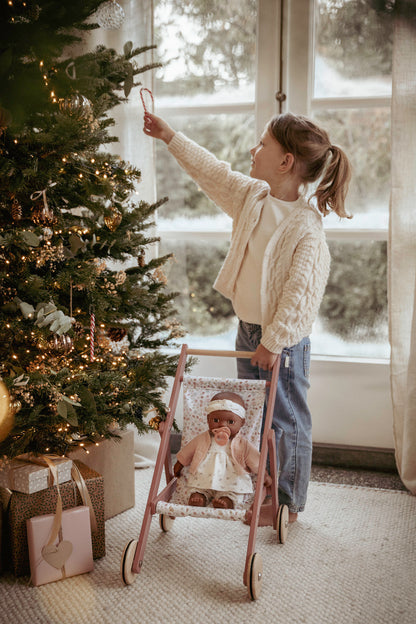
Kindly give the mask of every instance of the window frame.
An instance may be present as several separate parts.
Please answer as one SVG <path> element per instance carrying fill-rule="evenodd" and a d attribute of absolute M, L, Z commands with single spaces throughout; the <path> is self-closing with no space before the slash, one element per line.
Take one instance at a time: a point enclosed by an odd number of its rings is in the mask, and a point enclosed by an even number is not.
<path fill-rule="evenodd" d="M 256 135 L 259 137 L 271 115 L 288 110 L 308 115 L 319 107 L 330 104 L 331 108 L 359 107 L 384 106 L 390 106 L 390 98 L 376 97 L 312 99 L 312 76 L 313 10 L 315 0 L 258 0 L 256 77 L 255 102 L 239 102 L 215 106 L 181 107 L 181 115 L 185 112 L 189 115 L 253 112 L 256 120 Z M 313 379 L 308 401 L 314 417 L 313 442 L 334 445 L 390 449 L 394 447 L 392 428 L 392 412 L 389 381 L 389 360 L 376 358 L 357 358 L 346 356 L 312 355 L 311 375 Z M 376 240 L 384 241 L 388 239 L 388 228 L 367 229 L 348 227 L 348 229 L 334 228 L 325 228 L 328 240 L 341 240 L 345 241 Z M 166 239 L 196 240 L 200 238 L 220 241 L 230 239 L 230 232 L 225 230 L 205 231 L 167 231 L 159 228 L 157 234 Z M 198 375 L 212 375 L 212 366 L 219 367 L 209 358 L 201 359 L 192 372 Z M 231 358 L 222 374 L 227 377 L 236 377 Z M 158 108 L 157 113 L 173 115 L 173 109 Z M 276 94 L 285 94 L 286 99 L 276 99 Z"/>
<path fill-rule="evenodd" d="M 315 111 L 326 107 L 332 110 L 351 108 L 391 107 L 391 98 L 381 96 L 313 98 L 313 78 L 314 8 L 317 0 L 258 0 L 257 32 L 256 43 L 256 73 L 255 100 L 207 105 L 182 105 L 178 115 L 211 115 L 227 113 L 254 113 L 256 128 L 256 136 L 260 136 L 266 123 L 273 115 L 290 110 L 296 113 L 309 116 Z M 364 228 L 349 226 L 348 229 L 325 227 L 327 239 L 341 241 L 388 240 L 388 227 Z M 166 239 L 195 240 L 208 238 L 225 241 L 230 239 L 230 230 L 221 229 L 211 230 L 177 230 L 173 232 L 157 226 L 157 235 Z M 170 106 L 158 106 L 156 112 L 163 116 L 174 117 L 177 109 L 174 105 Z M 334 362 L 344 359 L 350 361 L 354 359 L 349 356 L 326 356 L 316 355 L 317 358 L 334 358 Z M 362 358 L 363 360 L 380 362 L 380 358 Z"/>

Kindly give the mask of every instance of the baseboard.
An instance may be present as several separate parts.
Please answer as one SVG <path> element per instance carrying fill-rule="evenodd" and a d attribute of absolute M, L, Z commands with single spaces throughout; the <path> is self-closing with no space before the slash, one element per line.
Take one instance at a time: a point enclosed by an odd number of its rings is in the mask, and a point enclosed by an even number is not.
<path fill-rule="evenodd" d="M 338 467 L 387 472 L 397 474 L 394 449 L 371 447 L 366 447 L 318 443 L 314 443 L 312 464 Z"/>
<path fill-rule="evenodd" d="M 373 447 L 365 447 L 345 445 L 340 445 L 320 443 L 314 443 L 313 448 L 313 456 L 312 460 L 313 464 L 346 468 L 368 470 L 372 470 L 397 474 L 394 449 L 390 449 Z M 171 436 L 170 448 L 172 453 L 175 454 L 179 451 L 181 443 L 181 433 L 173 432 Z"/>

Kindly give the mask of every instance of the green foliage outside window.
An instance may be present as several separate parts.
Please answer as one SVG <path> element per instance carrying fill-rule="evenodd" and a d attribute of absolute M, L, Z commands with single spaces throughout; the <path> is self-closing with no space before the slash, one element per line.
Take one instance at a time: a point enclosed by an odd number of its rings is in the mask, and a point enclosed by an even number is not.
<path fill-rule="evenodd" d="M 322 322 L 329 331 L 342 338 L 353 342 L 367 340 L 378 342 L 387 339 L 386 331 L 387 325 L 387 243 L 378 241 L 366 241 L 362 242 L 329 242 L 332 262 L 330 275 L 320 311 Z"/>
<path fill-rule="evenodd" d="M 383 16 L 377 11 L 380 3 L 375 0 L 319 0 L 319 37 L 317 43 L 317 53 L 322 52 L 326 57 L 326 53 L 329 49 L 329 57 L 334 67 L 343 75 L 350 78 L 361 78 L 365 76 L 380 75 L 391 76 L 392 63 L 393 19 L 388 15 Z"/>
<path fill-rule="evenodd" d="M 175 241 L 173 249 L 173 259 L 168 265 L 166 270 L 169 286 L 178 293 L 176 301 L 182 323 L 191 334 L 198 334 L 213 335 L 226 332 L 234 315 L 233 309 L 230 301 L 212 288 L 213 282 L 224 260 L 229 244 L 203 241 L 194 242 L 186 241 Z M 162 245 L 161 251 L 165 254 L 171 251 L 170 245 Z M 186 274 L 182 268 L 186 266 Z"/>

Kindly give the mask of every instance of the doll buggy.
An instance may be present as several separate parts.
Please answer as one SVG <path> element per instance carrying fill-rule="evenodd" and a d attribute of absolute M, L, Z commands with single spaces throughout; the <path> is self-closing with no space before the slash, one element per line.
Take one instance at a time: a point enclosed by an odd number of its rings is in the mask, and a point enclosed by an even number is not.
<path fill-rule="evenodd" d="M 267 383 L 261 380 L 246 380 L 194 377 L 184 375 L 187 356 L 194 355 L 252 358 L 251 352 L 194 350 L 183 344 L 174 381 L 166 420 L 160 423 L 159 431 L 161 440 L 138 540 L 130 540 L 124 550 L 121 562 L 121 576 L 125 584 L 132 584 L 142 568 L 145 550 L 153 515 L 158 514 L 160 527 L 163 532 L 171 530 L 175 517 L 188 516 L 234 520 L 244 520 L 249 506 L 252 511 L 243 579 L 251 599 L 255 600 L 260 596 L 262 580 L 262 559 L 260 554 L 255 552 L 255 545 L 261 504 L 267 494 L 271 496 L 274 524 L 273 529 L 277 531 L 277 541 L 282 544 L 286 540 L 288 528 L 288 506 L 278 504 L 277 469 L 275 438 L 271 425 L 279 370 L 280 356 L 275 363 L 270 384 L 270 390 L 264 424 L 264 431 L 261 444 L 258 474 L 253 480 L 254 493 L 242 508 L 222 509 L 210 507 L 194 507 L 187 505 L 184 496 L 186 481 L 186 468 L 178 479 L 173 475 L 170 446 L 170 435 L 181 388 L 183 387 L 184 413 L 182 445 L 186 444 L 190 439 L 207 427 L 204 406 L 217 391 L 229 390 L 239 393 L 246 403 L 246 422 L 244 426 L 244 434 L 255 446 L 259 445 Z M 263 486 L 268 456 L 272 483 L 268 490 Z M 159 492 L 163 469 L 166 477 L 166 486 Z"/>

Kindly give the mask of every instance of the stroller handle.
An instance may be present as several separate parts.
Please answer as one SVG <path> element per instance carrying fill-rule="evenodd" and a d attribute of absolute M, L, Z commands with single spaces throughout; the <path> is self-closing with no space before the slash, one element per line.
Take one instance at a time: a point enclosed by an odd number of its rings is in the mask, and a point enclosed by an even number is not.
<path fill-rule="evenodd" d="M 246 351 L 239 351 L 217 350 L 191 349 L 187 349 L 187 355 L 198 355 L 213 356 L 234 357 L 250 359 L 253 357 L 254 352 Z"/>

